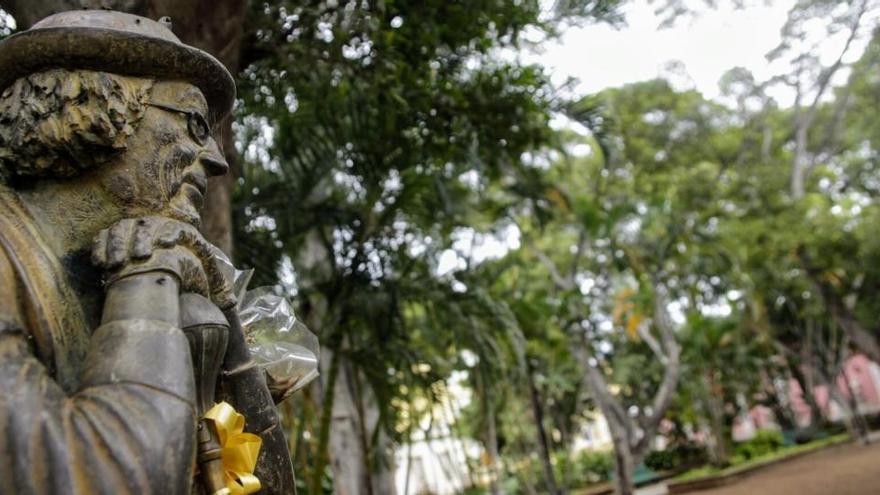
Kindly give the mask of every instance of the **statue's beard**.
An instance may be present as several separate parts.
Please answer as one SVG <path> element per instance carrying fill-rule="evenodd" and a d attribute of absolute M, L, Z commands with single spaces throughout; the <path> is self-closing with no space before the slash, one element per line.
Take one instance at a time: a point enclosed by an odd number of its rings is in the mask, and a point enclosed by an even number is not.
<path fill-rule="evenodd" d="M 120 168 L 117 172 L 109 174 L 104 182 L 104 188 L 111 194 L 126 216 L 132 217 L 154 215 L 161 215 L 197 226 L 201 223 L 200 209 L 203 205 L 207 182 L 207 178 L 204 167 L 198 159 L 198 151 L 192 147 L 181 143 L 152 150 L 138 164 Z"/>
<path fill-rule="evenodd" d="M 165 186 L 165 192 L 167 199 L 167 216 L 198 226 L 201 221 L 200 211 L 204 203 L 204 196 L 207 191 L 207 178 L 204 168 L 198 160 L 196 150 L 186 146 L 176 146 L 169 154 L 160 168 L 163 177 L 161 181 Z"/>

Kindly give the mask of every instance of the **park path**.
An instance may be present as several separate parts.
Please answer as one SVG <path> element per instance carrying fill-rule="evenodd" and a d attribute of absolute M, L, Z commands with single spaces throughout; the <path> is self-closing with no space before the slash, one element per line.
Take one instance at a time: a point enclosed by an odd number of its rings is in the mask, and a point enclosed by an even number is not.
<path fill-rule="evenodd" d="M 705 491 L 689 492 L 695 495 L 859 495 L 880 494 L 880 443 L 861 445 L 851 443 L 826 449 L 766 468 L 730 485 Z"/>

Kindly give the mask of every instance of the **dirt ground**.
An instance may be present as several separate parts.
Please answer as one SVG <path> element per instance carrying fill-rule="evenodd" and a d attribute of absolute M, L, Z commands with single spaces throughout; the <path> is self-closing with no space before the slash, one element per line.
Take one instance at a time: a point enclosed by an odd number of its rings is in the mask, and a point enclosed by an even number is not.
<path fill-rule="evenodd" d="M 767 468 L 727 486 L 705 491 L 691 492 L 696 495 L 819 495 L 861 495 L 880 494 L 880 441 L 866 446 L 849 444 L 827 449 Z"/>

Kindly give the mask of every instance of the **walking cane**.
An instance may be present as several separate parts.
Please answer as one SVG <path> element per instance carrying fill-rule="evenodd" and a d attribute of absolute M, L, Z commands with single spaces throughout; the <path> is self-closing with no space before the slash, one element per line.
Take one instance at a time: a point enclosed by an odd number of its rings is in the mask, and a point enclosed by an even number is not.
<path fill-rule="evenodd" d="M 192 355 L 196 389 L 197 411 L 199 419 L 197 434 L 197 465 L 203 490 L 206 495 L 228 495 L 230 491 L 225 484 L 221 455 L 221 447 L 217 432 L 212 421 L 203 415 L 214 405 L 217 386 L 217 378 L 226 353 L 229 328 L 227 320 L 222 311 L 205 297 L 195 294 L 189 293 L 181 296 L 181 326 L 189 342 Z"/>

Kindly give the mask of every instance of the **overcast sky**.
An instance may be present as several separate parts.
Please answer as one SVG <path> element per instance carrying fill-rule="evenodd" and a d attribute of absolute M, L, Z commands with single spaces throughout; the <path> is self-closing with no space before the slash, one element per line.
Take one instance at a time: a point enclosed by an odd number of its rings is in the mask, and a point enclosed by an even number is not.
<path fill-rule="evenodd" d="M 577 91 L 584 94 L 632 82 L 651 79 L 668 73 L 663 68 L 673 61 L 682 62 L 693 85 L 707 97 L 714 98 L 718 95 L 718 81 L 727 70 L 736 66 L 743 66 L 750 70 L 760 79 L 768 78 L 772 73 L 764 54 L 777 46 L 780 40 L 780 29 L 794 0 L 773 0 L 770 5 L 759 4 L 738 11 L 729 7 L 732 2 L 717 2 L 728 6 L 702 12 L 695 18 L 680 20 L 674 28 L 658 29 L 661 19 L 654 15 L 654 8 L 645 0 L 634 0 L 622 8 L 628 24 L 618 30 L 605 25 L 569 29 L 558 42 L 543 44 L 541 53 L 527 57 L 553 70 L 554 82 L 562 82 L 568 77 L 576 77 L 580 82 Z"/>

